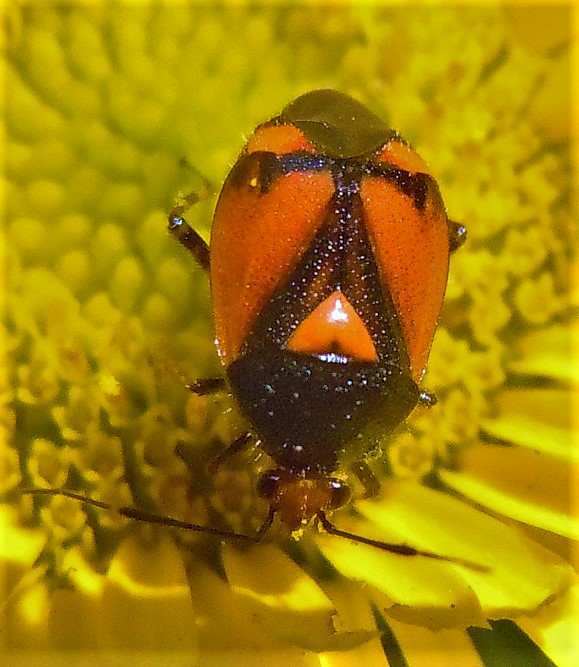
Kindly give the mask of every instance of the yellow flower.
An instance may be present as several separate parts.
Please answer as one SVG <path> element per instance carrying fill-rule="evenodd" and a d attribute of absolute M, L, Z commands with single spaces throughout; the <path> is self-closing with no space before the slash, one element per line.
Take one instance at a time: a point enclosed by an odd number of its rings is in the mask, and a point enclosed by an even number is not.
<path fill-rule="evenodd" d="M 209 3 L 18 3 L 4 10 L 3 64 L 6 73 L 5 232 L 2 242 L 7 284 L 2 296 L 0 399 L 1 558 L 5 570 L 2 620 L 5 649 L 179 651 L 195 656 L 206 650 L 271 650 L 281 662 L 385 664 L 402 656 L 424 665 L 424 651 L 459 650 L 481 656 L 517 648 L 523 662 L 531 655 L 545 659 L 521 628 L 562 666 L 575 649 L 562 635 L 571 622 L 572 545 L 579 535 L 569 492 L 577 460 L 571 415 L 578 374 L 571 350 L 577 336 L 571 277 L 577 228 L 570 200 L 568 84 L 571 10 L 413 6 L 348 3 L 216 7 Z M 245 425 L 228 397 L 190 396 L 184 383 L 221 372 L 213 339 L 207 279 L 166 232 L 166 212 L 177 195 L 200 187 L 197 169 L 215 183 L 222 181 L 248 133 L 299 93 L 322 87 L 340 88 L 366 102 L 419 149 L 438 178 L 451 217 L 467 225 L 470 239 L 452 260 L 446 301 L 424 384 L 440 399 L 430 411 L 422 406 L 368 464 L 383 482 L 379 497 L 366 500 L 352 477 L 356 500 L 331 518 L 339 528 L 380 540 L 405 544 L 466 563 L 398 556 L 307 528 L 297 541 L 274 525 L 261 545 L 249 547 L 209 535 L 140 524 L 69 498 L 22 496 L 22 489 L 64 486 L 113 507 L 132 506 L 199 524 L 254 535 L 268 511 L 254 491 L 257 475 L 271 464 L 257 451 L 243 452 L 210 473 L 210 465 Z M 190 210 L 188 221 L 206 237 L 210 236 L 211 200 Z"/>

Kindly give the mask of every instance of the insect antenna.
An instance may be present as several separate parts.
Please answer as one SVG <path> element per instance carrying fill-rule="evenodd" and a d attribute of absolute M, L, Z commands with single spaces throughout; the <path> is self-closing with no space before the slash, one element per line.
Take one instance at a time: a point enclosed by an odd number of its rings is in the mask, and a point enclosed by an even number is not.
<path fill-rule="evenodd" d="M 422 556 L 428 558 L 447 562 L 464 566 L 477 571 L 486 572 L 491 568 L 478 563 L 456 557 L 442 555 L 432 552 L 421 550 L 405 544 L 400 544 L 385 542 L 357 535 L 340 529 L 331 523 L 324 512 L 320 511 L 317 516 L 323 528 L 328 534 L 337 536 L 348 539 L 355 542 L 371 546 L 387 552 L 405 556 Z"/>
<path fill-rule="evenodd" d="M 37 488 L 39 489 L 26 489 L 21 492 L 26 495 L 45 495 L 67 497 L 100 509 L 115 512 L 119 515 L 137 521 L 166 526 L 195 532 L 209 534 L 224 538 L 242 541 L 255 544 L 259 543 L 274 518 L 268 519 L 255 536 L 248 535 L 230 530 L 196 524 L 132 507 L 124 506 L 116 507 L 107 503 L 90 498 L 84 495 L 63 489 Z"/>

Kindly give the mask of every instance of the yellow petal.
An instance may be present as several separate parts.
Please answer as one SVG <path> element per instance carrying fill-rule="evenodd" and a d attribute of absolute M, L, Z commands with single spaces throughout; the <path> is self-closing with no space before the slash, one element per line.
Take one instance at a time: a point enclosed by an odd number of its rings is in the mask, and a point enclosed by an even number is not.
<path fill-rule="evenodd" d="M 570 460 L 579 461 L 579 449 L 575 446 L 571 434 L 572 406 L 572 396 L 569 391 L 562 389 L 548 389 L 534 390 L 518 389 L 511 391 L 506 391 L 497 398 L 495 404 L 499 414 L 497 418 L 484 420 L 482 424 L 485 431 L 499 440 Z"/>
<path fill-rule="evenodd" d="M 323 553 L 340 572 L 351 579 L 365 582 L 374 588 L 376 592 L 368 591 L 378 606 L 394 618 L 434 629 L 449 627 L 466 627 L 470 625 L 484 623 L 484 617 L 477 599 L 468 585 L 446 564 L 442 565 L 436 561 L 398 556 L 336 536 L 328 536 L 320 540 Z M 378 539 L 381 533 L 366 529 L 364 533 Z M 362 529 L 348 525 L 348 529 L 361 533 Z M 340 522 L 340 527 L 344 528 L 344 522 Z"/>
<path fill-rule="evenodd" d="M 336 537 L 328 536 L 320 540 L 322 551 L 340 571 L 353 578 L 366 581 L 386 595 L 390 605 L 389 614 L 397 618 L 434 628 L 451 627 L 480 623 L 486 618 L 513 616 L 534 610 L 565 588 L 568 574 L 568 567 L 557 557 L 536 547 L 514 529 L 453 497 L 413 483 L 393 482 L 386 486 L 382 502 L 360 501 L 355 506 L 370 522 L 340 520 L 339 526 L 356 533 L 387 541 L 406 544 L 441 555 L 460 558 L 489 568 L 483 572 L 460 565 L 431 560 L 421 556 L 405 557 L 383 552 Z"/>
<path fill-rule="evenodd" d="M 432 631 L 403 623 L 394 619 L 388 621 L 409 665 L 432 667 L 446 667 L 450 665 L 460 665 L 460 667 L 484 667 L 470 640 L 468 634 L 461 629 Z"/>
<path fill-rule="evenodd" d="M 4 562 L 14 562 L 25 568 L 31 568 L 41 551 L 46 538 L 42 530 L 38 529 L 34 530 L 24 530 L 18 527 L 18 514 L 16 510 L 8 506 L 0 506 L 0 559 Z"/>
<path fill-rule="evenodd" d="M 382 643 L 382 631 L 377 627 L 375 615 L 371 602 L 364 587 L 360 587 L 358 583 L 342 577 L 323 577 L 319 583 L 335 606 L 337 613 L 334 619 L 334 625 L 337 632 L 345 638 L 348 632 L 359 632 L 364 629 L 371 638 L 359 646 L 355 646 L 345 651 L 340 651 L 337 641 L 333 641 L 326 653 L 321 656 L 320 665 L 349 667 L 353 665 L 367 665 L 382 664 L 386 665 Z"/>
<path fill-rule="evenodd" d="M 74 566 L 74 576 L 78 584 L 76 590 L 58 589 L 52 596 L 49 620 L 52 647 L 63 649 L 117 649 L 137 651 L 166 650 L 195 650 L 197 646 L 197 634 L 190 592 L 179 551 L 165 535 L 147 544 L 133 536 L 124 541 L 111 566 L 108 577 L 100 577 L 101 589 L 93 594 L 85 587 L 83 591 L 79 581 L 83 571 L 80 559 Z M 86 576 L 98 577 L 85 565 Z"/>
<path fill-rule="evenodd" d="M 28 572 L 24 571 L 16 564 L 2 564 L 2 575 L 5 587 L 0 617 L 3 641 L 2 649 L 7 653 L 12 650 L 28 650 L 33 646 L 38 652 L 49 645 L 48 616 L 51 592 L 50 587 L 45 578 L 46 573 L 45 568 L 36 568 Z M 8 600 L 4 599 L 10 589 Z"/>
<path fill-rule="evenodd" d="M 574 586 L 563 596 L 553 604 L 542 610 L 535 616 L 528 618 L 520 619 L 519 625 L 541 648 L 545 653 L 557 665 L 561 667 L 565 665 L 571 666 L 576 664 L 579 653 L 579 636 L 577 632 L 579 621 L 579 584 L 575 581 Z"/>
<path fill-rule="evenodd" d="M 439 477 L 452 488 L 476 502 L 494 511 L 522 522 L 574 539 L 579 539 L 579 523 L 573 515 L 571 503 L 572 470 L 564 460 L 520 447 L 504 447 L 488 445 L 467 448 L 460 456 L 460 472 L 439 470 Z"/>
<path fill-rule="evenodd" d="M 532 333 L 521 339 L 515 347 L 515 360 L 508 365 L 510 370 L 519 373 L 551 378 L 566 382 L 577 384 L 579 380 L 579 357 L 574 353 L 579 347 L 579 322 L 575 322 L 569 325 L 558 324 Z"/>
<path fill-rule="evenodd" d="M 337 630 L 335 620 L 336 610 L 328 595 L 300 567 L 278 548 L 273 545 L 260 545 L 245 551 L 240 551 L 229 545 L 223 545 L 223 561 L 231 589 L 240 599 L 244 608 L 266 636 L 272 636 L 285 642 L 315 650 L 343 650 L 367 641 L 375 632 L 364 630 Z"/>

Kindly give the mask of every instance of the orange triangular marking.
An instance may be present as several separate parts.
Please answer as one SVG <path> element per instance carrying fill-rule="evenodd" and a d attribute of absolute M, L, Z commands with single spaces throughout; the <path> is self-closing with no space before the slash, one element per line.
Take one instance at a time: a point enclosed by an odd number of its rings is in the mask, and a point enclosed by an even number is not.
<path fill-rule="evenodd" d="M 353 360 L 376 362 L 378 358 L 375 346 L 365 324 L 341 291 L 335 291 L 320 304 L 301 322 L 288 341 L 287 350 L 317 356 L 331 354 L 342 356 Z"/>

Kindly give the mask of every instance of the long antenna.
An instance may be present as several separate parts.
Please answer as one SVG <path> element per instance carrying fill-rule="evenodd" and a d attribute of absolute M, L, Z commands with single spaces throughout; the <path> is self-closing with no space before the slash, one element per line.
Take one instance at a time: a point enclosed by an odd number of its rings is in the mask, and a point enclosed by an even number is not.
<path fill-rule="evenodd" d="M 317 516 L 322 526 L 327 533 L 333 535 L 348 539 L 355 542 L 371 546 L 378 549 L 392 553 L 405 556 L 422 556 L 428 558 L 447 562 L 464 566 L 477 571 L 487 572 L 491 569 L 481 564 L 455 557 L 442 555 L 432 552 L 421 550 L 405 544 L 398 544 L 381 541 L 361 536 L 340 529 L 330 522 L 324 512 L 320 511 Z"/>
<path fill-rule="evenodd" d="M 215 535 L 221 537 L 253 543 L 259 543 L 261 536 L 260 532 L 255 538 L 250 536 L 230 530 L 200 525 L 135 508 L 125 506 L 115 507 L 107 503 L 90 498 L 81 494 L 66 490 L 42 488 L 36 489 L 26 489 L 21 492 L 27 495 L 39 495 L 62 496 L 70 498 L 100 509 L 115 512 L 121 516 L 137 521 L 162 525 L 190 531 Z"/>

